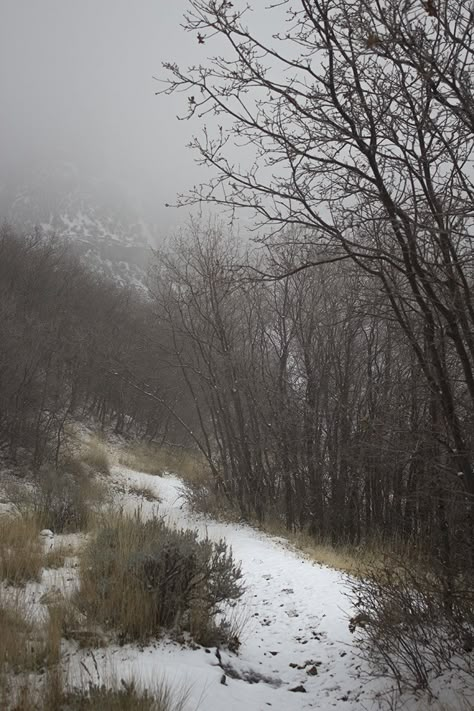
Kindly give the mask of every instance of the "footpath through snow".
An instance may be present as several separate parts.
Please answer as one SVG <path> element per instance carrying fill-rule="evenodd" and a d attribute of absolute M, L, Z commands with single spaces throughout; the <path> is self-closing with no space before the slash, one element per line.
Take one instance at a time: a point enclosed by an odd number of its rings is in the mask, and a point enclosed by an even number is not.
<path fill-rule="evenodd" d="M 146 683 L 166 679 L 173 687 L 189 689 L 188 710 L 219 711 L 302 711 L 306 709 L 360 711 L 380 708 L 375 696 L 377 683 L 364 678 L 364 666 L 358 658 L 348 626 L 350 611 L 342 574 L 306 559 L 289 548 L 284 540 L 270 537 L 245 525 L 221 523 L 190 513 L 181 494 L 183 483 L 174 476 L 155 477 L 115 466 L 111 477 L 117 492 L 117 502 L 127 510 L 137 508 L 137 499 L 128 493 L 130 487 L 149 487 L 161 497 L 160 505 L 140 500 L 143 515 L 161 515 L 176 526 L 196 529 L 213 539 L 225 538 L 232 547 L 235 559 L 241 561 L 247 591 L 232 612 L 238 621 L 245 622 L 241 636 L 241 646 L 237 655 L 223 651 L 184 648 L 169 640 L 141 649 L 131 645 L 107 649 L 108 664 L 118 678 L 134 676 Z"/>

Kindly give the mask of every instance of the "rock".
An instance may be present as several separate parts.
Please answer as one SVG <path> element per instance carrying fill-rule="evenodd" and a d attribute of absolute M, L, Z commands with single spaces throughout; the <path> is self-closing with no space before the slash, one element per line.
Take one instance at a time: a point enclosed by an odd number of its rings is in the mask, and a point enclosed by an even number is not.
<path fill-rule="evenodd" d="M 299 685 L 295 687 L 288 690 L 291 692 L 307 693 L 305 688 L 303 685 Z"/>
<path fill-rule="evenodd" d="M 306 669 L 306 673 L 311 676 L 315 676 L 318 674 L 318 670 L 316 666 L 314 665 Z"/>
<path fill-rule="evenodd" d="M 226 676 L 224 673 L 221 678 L 220 683 L 223 685 L 227 685 Z"/>

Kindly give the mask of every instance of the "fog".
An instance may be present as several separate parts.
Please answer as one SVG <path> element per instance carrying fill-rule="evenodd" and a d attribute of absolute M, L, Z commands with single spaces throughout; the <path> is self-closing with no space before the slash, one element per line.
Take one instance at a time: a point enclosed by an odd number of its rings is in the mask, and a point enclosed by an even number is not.
<path fill-rule="evenodd" d="M 203 58 L 195 39 L 179 26 L 187 1 L 142 0 L 138 3 L 123 0 L 0 0 L 1 13 L 0 34 L 0 179 L 3 183 L 14 175 L 27 176 L 29 171 L 59 159 L 74 163 L 84 174 L 109 180 L 126 188 L 127 192 L 162 222 L 171 225 L 183 219 L 184 214 L 163 207 L 165 203 L 174 201 L 177 193 L 198 181 L 204 174 L 196 165 L 191 151 L 184 147 L 198 126 L 175 118 L 186 109 L 185 95 L 169 97 L 155 95 L 160 86 L 152 76 L 164 76 L 161 63 L 170 60 L 185 65 Z"/>

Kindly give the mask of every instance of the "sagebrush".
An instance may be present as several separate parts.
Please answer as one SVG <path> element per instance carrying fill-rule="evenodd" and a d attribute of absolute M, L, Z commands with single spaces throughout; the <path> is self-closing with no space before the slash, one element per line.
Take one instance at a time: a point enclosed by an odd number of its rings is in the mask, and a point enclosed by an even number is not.
<path fill-rule="evenodd" d="M 123 639 L 140 640 L 158 636 L 163 629 L 190 630 L 197 640 L 207 635 L 216 624 L 214 619 L 222 603 L 238 599 L 244 593 L 241 571 L 225 541 L 213 542 L 207 539 L 200 540 L 194 531 L 172 529 L 159 519 L 143 520 L 137 515 L 130 517 L 122 514 L 103 523 L 84 551 L 81 567 L 78 603 L 87 614 L 104 626 L 114 628 Z"/>

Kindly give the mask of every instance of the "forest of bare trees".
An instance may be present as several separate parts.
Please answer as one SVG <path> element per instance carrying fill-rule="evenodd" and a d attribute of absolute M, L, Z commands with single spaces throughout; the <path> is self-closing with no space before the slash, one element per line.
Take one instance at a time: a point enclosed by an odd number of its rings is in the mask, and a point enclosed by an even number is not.
<path fill-rule="evenodd" d="M 21 447 L 30 451 L 35 467 L 59 448 L 65 422 L 78 413 L 93 415 L 119 432 L 188 444 L 204 455 L 219 491 L 246 516 L 282 518 L 289 530 L 306 529 L 317 538 L 356 545 L 374 540 L 423 545 L 450 567 L 456 557 L 472 564 L 473 514 L 474 334 L 471 166 L 473 143 L 471 68 L 474 18 L 468 3 L 369 2 L 344 0 L 279 5 L 288 12 L 280 33 L 265 41 L 249 30 L 250 16 L 226 2 L 192 0 L 186 22 L 205 47 L 218 37 L 225 42 L 222 56 L 187 71 L 171 64 L 168 91 L 189 90 L 189 117 L 214 113 L 223 119 L 221 131 L 194 141 L 203 161 L 215 167 L 215 179 L 182 199 L 184 203 L 204 200 L 231 208 L 254 208 L 257 245 L 245 247 L 223 226 L 191 225 L 187 234 L 157 253 L 147 295 L 119 288 L 87 272 L 61 243 L 38 233 L 21 239 L 5 226 L 0 244 L 2 344 L 0 377 L 2 445 L 14 459 Z M 255 163 L 246 168 L 233 163 L 227 149 L 231 136 L 255 150 Z"/>
<path fill-rule="evenodd" d="M 188 91 L 188 118 L 217 115 L 220 129 L 197 137 L 193 145 L 202 161 L 213 168 L 215 178 L 180 199 L 185 204 L 205 201 L 232 209 L 251 209 L 255 213 L 257 238 L 268 256 L 263 264 L 251 265 L 263 282 L 232 285 L 221 276 L 221 267 L 233 258 L 197 248 L 198 256 L 188 255 L 198 280 L 209 282 L 204 306 L 196 301 L 203 291 L 185 285 L 193 271 L 185 262 L 183 293 L 189 295 L 204 326 L 192 326 L 198 355 L 214 371 L 214 350 L 220 355 L 216 376 L 194 363 L 191 370 L 206 382 L 208 406 L 216 413 L 232 404 L 233 421 L 212 416 L 225 447 L 224 485 L 233 487 L 243 508 L 281 497 L 289 527 L 304 522 L 334 537 L 356 541 L 371 534 L 431 539 L 443 559 L 462 549 L 465 561 L 472 560 L 474 362 L 472 280 L 473 157 L 472 78 L 474 16 L 470 3 L 350 0 L 280 3 L 266 11 L 281 18 L 281 30 L 268 37 L 259 25 L 252 29 L 252 14 L 224 1 L 191 0 L 185 26 L 207 50 L 218 41 L 218 56 L 188 69 L 170 63 L 167 92 Z M 231 145 L 253 149 L 249 165 L 234 160 Z M 202 335 L 205 324 L 211 329 L 206 341 L 209 352 L 203 350 Z M 228 389 L 221 400 L 218 380 L 224 376 Z M 180 318 L 190 319 L 180 306 Z"/>
<path fill-rule="evenodd" d="M 67 425 L 89 418 L 122 434 L 156 439 L 172 437 L 176 429 L 168 411 L 133 386 L 127 384 L 126 373 L 133 371 L 135 380 L 147 383 L 148 393 L 173 402 L 179 413 L 181 388 L 159 355 L 164 344 L 154 310 L 148 301 L 135 290 L 118 287 L 81 264 L 64 242 L 39 230 L 31 234 L 24 234 L 4 224 L 0 234 L 0 446 L 9 461 L 38 470 L 44 462 L 58 461 Z"/>
<path fill-rule="evenodd" d="M 411 603 L 413 590 L 427 596 L 430 624 L 438 613 L 454 623 L 445 639 L 457 638 L 473 627 L 474 577 L 474 181 L 473 10 L 471 0 L 321 0 L 277 3 L 264 11 L 281 17 L 281 30 L 270 37 L 252 29 L 252 13 L 224 0 L 190 0 L 185 25 L 207 52 L 217 42 L 220 54 L 188 69 L 169 63 L 166 93 L 186 92 L 187 119 L 213 119 L 192 145 L 215 177 L 179 198 L 182 206 L 206 203 L 252 219 L 253 240 L 240 240 L 224 218 L 194 223 L 155 253 L 146 291 L 120 288 L 84 267 L 61 241 L 38 230 L 27 236 L 5 225 L 0 234 L 0 446 L 7 460 L 39 470 L 44 461 L 58 462 L 67 423 L 91 419 L 121 435 L 190 448 L 209 473 L 209 489 L 247 521 L 274 522 L 336 546 L 375 549 L 423 561 L 421 578 L 388 583 L 388 577 L 359 590 L 361 605 L 372 608 L 387 590 L 402 608 Z M 382 624 L 394 599 L 388 595 Z"/>

